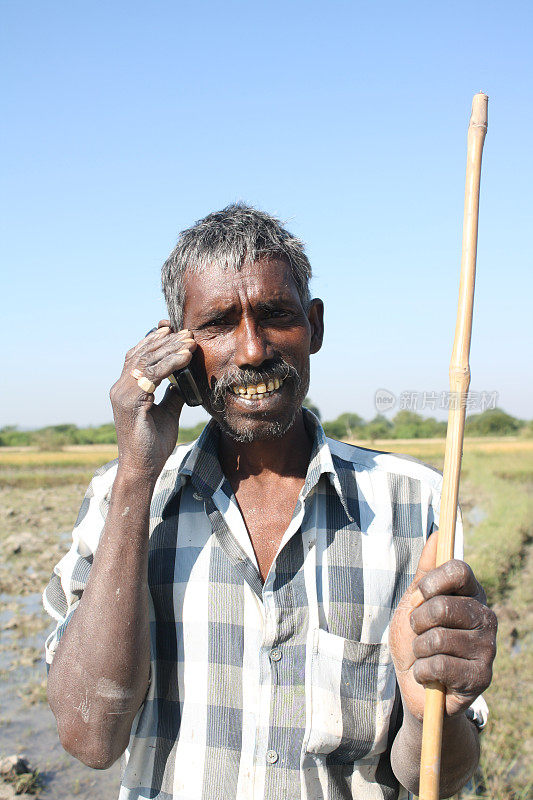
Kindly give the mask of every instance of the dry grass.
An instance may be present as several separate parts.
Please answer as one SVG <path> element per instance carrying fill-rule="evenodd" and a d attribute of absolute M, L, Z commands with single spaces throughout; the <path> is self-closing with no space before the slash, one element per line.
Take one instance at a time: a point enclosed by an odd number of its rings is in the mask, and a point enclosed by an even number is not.
<path fill-rule="evenodd" d="M 0 469 L 6 468 L 49 467 L 77 468 L 91 466 L 95 468 L 117 457 L 117 447 L 112 445 L 107 446 L 97 445 L 70 447 L 58 452 L 39 451 L 33 448 L 0 448 Z"/>

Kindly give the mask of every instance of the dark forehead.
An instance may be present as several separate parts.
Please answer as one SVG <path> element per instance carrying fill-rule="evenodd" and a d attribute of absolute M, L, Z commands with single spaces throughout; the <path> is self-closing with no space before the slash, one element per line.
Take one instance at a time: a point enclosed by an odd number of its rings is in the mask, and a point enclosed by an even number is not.
<path fill-rule="evenodd" d="M 284 260 L 273 258 L 264 258 L 254 262 L 245 262 L 240 270 L 236 270 L 224 265 L 212 264 L 200 271 L 189 270 L 184 276 L 185 306 L 222 305 L 235 302 L 239 298 L 245 297 L 251 302 L 259 302 L 263 300 L 299 300 L 299 295 L 289 264 Z"/>

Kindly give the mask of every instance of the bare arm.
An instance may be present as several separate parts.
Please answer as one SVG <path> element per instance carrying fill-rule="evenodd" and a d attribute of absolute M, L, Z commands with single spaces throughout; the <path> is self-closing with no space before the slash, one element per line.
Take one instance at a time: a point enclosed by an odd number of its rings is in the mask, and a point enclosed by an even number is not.
<path fill-rule="evenodd" d="M 84 593 L 58 646 L 48 677 L 48 699 L 57 722 L 61 742 L 66 750 L 91 767 L 106 769 L 123 753 L 128 743 L 132 722 L 146 695 L 149 680 L 150 648 L 148 604 L 148 557 L 150 504 L 157 479 L 176 443 L 183 400 L 170 388 L 160 404 L 154 404 L 154 396 L 141 390 L 130 372 L 136 368 L 157 385 L 172 372 L 189 364 L 195 344 L 188 332 L 172 334 L 168 324 L 161 327 L 128 352 L 121 376 L 111 391 L 119 451 L 119 464 L 106 521 Z"/>
<path fill-rule="evenodd" d="M 108 516 L 94 560 L 86 589 L 59 645 L 48 676 L 48 699 L 57 721 L 59 733 L 64 749 L 93 768 L 108 768 L 123 752 L 127 745 L 132 722 L 148 688 L 150 656 L 147 573 L 149 511 L 152 488 L 146 481 L 130 479 L 119 472 L 114 484 Z"/>
<path fill-rule="evenodd" d="M 458 792 L 472 775 L 479 761 L 479 735 L 474 724 L 463 714 L 443 720 L 440 797 L 449 798 Z M 418 790 L 422 736 L 422 721 L 414 717 L 404 707 L 404 720 L 401 728 L 394 741 L 391 753 L 391 765 L 396 776 L 404 786 L 417 795 Z"/>

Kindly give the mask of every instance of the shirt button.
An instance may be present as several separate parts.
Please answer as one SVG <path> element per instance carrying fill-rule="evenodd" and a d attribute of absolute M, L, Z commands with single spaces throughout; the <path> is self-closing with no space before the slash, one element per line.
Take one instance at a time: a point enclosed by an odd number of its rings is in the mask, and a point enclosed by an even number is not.
<path fill-rule="evenodd" d="M 193 491 L 193 498 L 198 501 L 202 501 L 203 499 L 203 498 L 200 494 L 195 491 L 194 493 Z"/>
<path fill-rule="evenodd" d="M 281 661 L 282 655 L 281 651 L 277 648 L 274 648 L 276 649 L 271 650 L 270 655 L 271 660 L 275 662 Z"/>
<path fill-rule="evenodd" d="M 276 751 L 271 749 L 267 751 L 266 755 L 266 759 L 269 764 L 273 764 L 276 763 L 279 757 L 277 752 Z"/>

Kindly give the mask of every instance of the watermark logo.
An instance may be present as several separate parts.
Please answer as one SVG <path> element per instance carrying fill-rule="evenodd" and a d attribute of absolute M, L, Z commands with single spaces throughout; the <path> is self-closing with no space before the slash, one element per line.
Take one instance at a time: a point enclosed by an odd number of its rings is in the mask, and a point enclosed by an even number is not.
<path fill-rule="evenodd" d="M 466 396 L 462 393 L 447 391 L 417 391 L 409 390 L 400 392 L 398 398 L 390 391 L 384 388 L 376 390 L 374 401 L 377 413 L 383 413 L 396 407 L 400 410 L 419 411 L 446 410 L 464 407 L 469 412 L 481 412 L 497 407 L 499 395 L 497 391 L 470 391 Z"/>
<path fill-rule="evenodd" d="M 386 389 L 378 389 L 375 394 L 375 406 L 378 413 L 383 413 L 393 408 L 396 404 L 396 397 L 393 393 Z"/>

